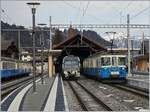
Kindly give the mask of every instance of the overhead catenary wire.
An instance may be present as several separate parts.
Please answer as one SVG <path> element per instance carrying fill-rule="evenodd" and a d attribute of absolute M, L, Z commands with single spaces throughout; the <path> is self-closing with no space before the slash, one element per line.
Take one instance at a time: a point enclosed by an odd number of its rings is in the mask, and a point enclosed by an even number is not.
<path fill-rule="evenodd" d="M 123 12 L 127 9 L 128 9 L 129 5 L 130 7 L 133 1 L 131 1 L 120 11 L 114 7 L 111 6 L 111 8 L 114 8 L 112 9 L 117 11 L 115 12 L 119 12 L 114 15 L 118 16 L 119 14 L 120 18 L 120 25 L 122 22 L 122 18 L 126 16 L 123 16 Z M 107 22 L 109 23 L 113 20 L 111 19 L 111 20 Z"/>
<path fill-rule="evenodd" d="M 2 16 L 4 17 L 3 20 L 5 17 L 6 21 L 7 22 L 12 22 L 10 23 L 15 24 L 14 20 L 13 22 L 12 20 L 9 16 L 4 9 L 1 8 L 0 11 L 1 9 L 2 14 L 6 15 L 4 16 L 6 17 Z"/>
<path fill-rule="evenodd" d="M 86 4 L 85 10 L 83 7 L 83 12 L 80 19 L 80 26 L 82 24 L 82 20 L 83 20 L 87 10 L 90 2 L 88 0 L 87 6 Z"/>
<path fill-rule="evenodd" d="M 81 6 L 82 2 L 80 1 L 77 14 L 76 17 L 76 19 L 77 21 L 80 14 Z M 80 18 L 79 17 L 79 19 L 80 19 Z"/>
<path fill-rule="evenodd" d="M 122 18 L 126 16 L 123 16 L 123 12 L 129 8 L 129 5 L 130 7 L 133 2 L 134 1 L 132 1 L 130 1 L 127 5 L 127 6 L 122 9 L 119 13 L 120 17 L 120 24 L 122 22 Z"/>
<path fill-rule="evenodd" d="M 84 11 L 83 12 L 83 17 L 85 15 L 87 10 L 90 3 L 90 2 L 89 0 Z"/>
<path fill-rule="evenodd" d="M 85 15 L 88 8 L 90 2 L 88 0 L 87 6 L 86 4 L 85 10 L 83 7 L 83 12 L 82 16 L 80 20 L 80 27 L 82 22 L 82 21 Z M 80 28 L 81 36 L 81 43 L 82 45 L 83 34 L 83 30 L 84 29 Z"/>
<path fill-rule="evenodd" d="M 95 16 L 90 13 L 86 13 L 86 15 L 95 20 L 101 21 L 105 22 L 105 21 Z M 77 7 L 63 0 L 63 3 L 73 8 L 74 9 L 78 9 L 76 10 L 82 11 L 81 7 L 80 9 Z M 106 23 L 107 25 L 107 22 Z"/>
<path fill-rule="evenodd" d="M 148 7 L 147 7 L 143 9 L 136 14 L 131 17 L 131 20 L 135 18 L 150 8 Z"/>

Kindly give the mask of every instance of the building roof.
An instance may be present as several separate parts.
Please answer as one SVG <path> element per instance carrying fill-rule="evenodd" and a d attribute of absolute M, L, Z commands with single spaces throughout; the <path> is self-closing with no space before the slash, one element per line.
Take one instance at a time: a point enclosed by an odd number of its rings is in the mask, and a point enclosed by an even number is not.
<path fill-rule="evenodd" d="M 139 60 L 143 59 L 141 60 L 145 59 L 148 59 L 150 57 L 147 55 L 138 55 L 133 57 L 135 58 L 134 59 Z"/>
<path fill-rule="evenodd" d="M 81 37 L 81 35 L 80 34 L 76 34 L 75 36 L 68 38 L 62 42 L 57 45 L 53 46 L 53 49 L 62 49 L 66 46 L 70 44 L 72 41 L 78 37 L 82 38 Z M 97 42 L 88 38 L 89 37 L 83 36 L 82 39 L 82 41 L 87 43 L 87 44 L 91 45 L 91 44 L 95 46 L 95 48 L 103 50 L 108 50 L 104 47 L 106 46 L 101 45 Z"/>

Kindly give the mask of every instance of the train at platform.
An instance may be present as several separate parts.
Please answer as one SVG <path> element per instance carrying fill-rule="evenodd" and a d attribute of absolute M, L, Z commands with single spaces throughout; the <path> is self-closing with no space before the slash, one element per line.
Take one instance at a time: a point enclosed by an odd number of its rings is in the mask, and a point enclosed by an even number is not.
<path fill-rule="evenodd" d="M 92 77 L 97 79 L 103 82 L 126 82 L 127 72 L 128 71 L 127 64 L 127 57 L 126 55 L 114 54 L 105 54 L 97 53 L 97 54 L 90 56 L 83 61 L 83 73 L 84 75 Z"/>
<path fill-rule="evenodd" d="M 67 56 L 66 55 L 63 59 L 62 66 L 62 75 L 63 79 L 78 79 L 80 76 L 80 61 L 79 57 L 71 55 Z"/>
<path fill-rule="evenodd" d="M 32 64 L 28 62 L 26 62 L 19 60 L 9 58 L 3 57 L 2 56 L 0 65 L 2 69 L 0 70 L 1 78 L 2 80 L 11 78 L 16 77 L 28 76 L 31 72 L 32 70 Z"/>

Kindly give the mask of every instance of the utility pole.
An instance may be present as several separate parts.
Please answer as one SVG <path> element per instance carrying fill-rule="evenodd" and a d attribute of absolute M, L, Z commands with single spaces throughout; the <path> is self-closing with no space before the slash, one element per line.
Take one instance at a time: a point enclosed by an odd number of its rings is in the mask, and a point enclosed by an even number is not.
<path fill-rule="evenodd" d="M 52 50 L 52 34 L 51 21 L 51 15 L 50 17 L 50 47 L 49 51 L 50 51 L 48 59 L 48 63 L 49 67 L 48 65 L 49 69 L 49 72 L 48 70 L 49 73 L 48 72 L 49 76 L 50 77 L 52 77 L 53 73 L 53 63 Z"/>
<path fill-rule="evenodd" d="M 21 60 L 21 56 L 20 43 L 20 30 L 18 30 L 18 49 L 19 55 L 18 53 L 19 57 L 19 60 Z"/>
<path fill-rule="evenodd" d="M 148 68 L 149 72 L 149 77 L 150 75 L 150 26 L 149 28 L 149 63 L 148 61 L 149 65 L 149 70 Z M 150 0 L 149 2 L 149 26 L 150 24 Z M 150 105 L 150 100 L 149 102 L 149 107 Z M 150 88 L 150 84 L 149 82 L 149 86 Z M 150 76 L 149 79 L 150 81 Z"/>
<path fill-rule="evenodd" d="M 128 76 L 132 76 L 131 73 L 131 61 L 130 50 L 131 46 L 130 35 L 130 30 L 129 26 L 130 22 L 130 17 L 128 13 L 127 18 L 127 33 L 128 47 Z"/>
<path fill-rule="evenodd" d="M 142 53 L 144 56 L 144 33 L 143 31 L 142 35 L 143 33 L 142 38 L 143 36 L 142 41 L 143 39 L 142 46 Z"/>
<path fill-rule="evenodd" d="M 80 32 L 81 38 L 81 46 L 83 42 L 83 31 L 82 26 L 80 26 L 81 28 L 80 27 L 81 34 Z"/>
<path fill-rule="evenodd" d="M 1 37 L 2 39 L 1 33 L 2 35 L 1 30 L 1 21 L 0 24 L 0 70 L 2 70 L 2 66 L 1 55 Z M 1 11 L 0 14 L 0 21 L 2 19 L 1 16 Z M 0 3 L 1 5 L 1 0 Z"/>
<path fill-rule="evenodd" d="M 43 68 L 44 64 L 44 28 L 43 27 L 47 25 L 43 23 L 39 23 L 41 24 L 37 24 L 42 27 L 41 30 L 40 40 L 41 50 L 41 83 L 44 84 L 44 77 L 43 79 L 44 71 L 44 66 Z"/>
<path fill-rule="evenodd" d="M 131 41 L 131 48 L 132 46 L 131 55 L 131 61 L 133 59 L 134 51 L 134 38 L 133 38 L 129 41 Z"/>
<path fill-rule="evenodd" d="M 52 31 L 51 26 L 51 15 L 50 17 L 50 50 L 52 50 L 52 32 L 51 29 Z"/>
<path fill-rule="evenodd" d="M 42 85 L 44 81 L 43 78 L 44 73 L 43 75 L 44 70 L 43 66 L 44 64 L 44 34 L 42 29 L 41 42 L 41 48 L 42 46 L 41 51 L 41 81 Z"/>

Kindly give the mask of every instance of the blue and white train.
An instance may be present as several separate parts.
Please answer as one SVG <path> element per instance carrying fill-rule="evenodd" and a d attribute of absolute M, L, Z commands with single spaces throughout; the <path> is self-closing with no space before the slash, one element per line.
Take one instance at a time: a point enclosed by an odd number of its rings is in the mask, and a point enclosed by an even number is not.
<path fill-rule="evenodd" d="M 111 81 L 116 79 L 120 81 L 125 81 L 127 76 L 127 68 L 126 63 L 127 65 L 127 60 L 126 55 L 105 54 L 101 54 L 99 53 L 97 54 L 96 54 L 92 56 L 90 56 L 83 61 L 83 71 L 85 75 L 86 75 L 100 79 L 103 81 L 107 80 Z"/>
<path fill-rule="evenodd" d="M 12 77 L 25 76 L 29 75 L 31 73 L 32 65 L 31 63 L 20 61 L 13 59 L 3 57 L 2 56 L 0 65 L 2 69 L 1 68 L 0 73 L 1 79 L 7 79 Z"/>

